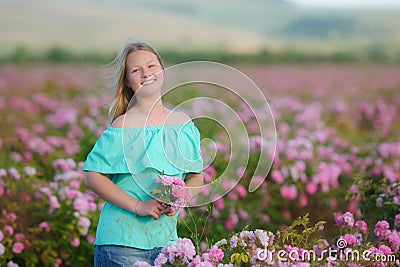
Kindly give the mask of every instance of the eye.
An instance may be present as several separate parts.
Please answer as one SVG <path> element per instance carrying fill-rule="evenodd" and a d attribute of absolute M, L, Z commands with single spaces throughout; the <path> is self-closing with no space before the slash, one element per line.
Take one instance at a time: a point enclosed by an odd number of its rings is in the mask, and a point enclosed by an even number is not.
<path fill-rule="evenodd" d="M 155 64 L 151 64 L 150 66 L 149 64 L 149 68 L 152 68 L 157 66 Z"/>
<path fill-rule="evenodd" d="M 130 72 L 133 73 L 135 73 L 139 71 L 138 69 L 134 69 Z"/>

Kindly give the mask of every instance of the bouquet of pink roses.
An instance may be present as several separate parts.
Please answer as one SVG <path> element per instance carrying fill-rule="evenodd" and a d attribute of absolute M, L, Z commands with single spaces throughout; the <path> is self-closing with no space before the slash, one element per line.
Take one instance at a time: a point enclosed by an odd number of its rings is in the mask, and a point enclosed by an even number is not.
<path fill-rule="evenodd" d="M 159 189 L 155 189 L 151 191 L 152 196 L 161 201 L 169 205 L 173 211 L 180 211 L 190 202 L 191 198 L 191 194 L 189 189 L 181 178 L 177 177 L 173 177 L 162 174 L 157 178 L 156 182 L 159 186 Z"/>

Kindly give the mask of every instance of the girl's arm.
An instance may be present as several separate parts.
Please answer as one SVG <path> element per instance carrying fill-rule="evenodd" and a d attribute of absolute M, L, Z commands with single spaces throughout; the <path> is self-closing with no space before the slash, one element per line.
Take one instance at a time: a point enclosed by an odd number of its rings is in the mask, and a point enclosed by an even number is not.
<path fill-rule="evenodd" d="M 201 189 L 201 187 L 204 183 L 203 174 L 191 173 L 187 173 L 185 179 L 185 185 L 189 188 L 192 198 L 194 198 L 200 193 Z"/>
<path fill-rule="evenodd" d="M 191 173 L 187 173 L 185 179 L 185 183 L 187 187 L 199 187 L 203 185 L 204 183 L 203 174 Z"/>
<path fill-rule="evenodd" d="M 153 218 L 157 220 L 163 212 L 164 208 L 161 203 L 154 199 L 148 200 L 150 201 L 142 202 L 126 193 L 117 186 L 106 176 L 102 174 L 95 172 L 87 172 L 85 179 L 85 184 L 103 199 L 108 202 L 112 204 L 121 208 L 137 214 L 141 216 L 145 216 L 149 215 L 155 217 Z"/>

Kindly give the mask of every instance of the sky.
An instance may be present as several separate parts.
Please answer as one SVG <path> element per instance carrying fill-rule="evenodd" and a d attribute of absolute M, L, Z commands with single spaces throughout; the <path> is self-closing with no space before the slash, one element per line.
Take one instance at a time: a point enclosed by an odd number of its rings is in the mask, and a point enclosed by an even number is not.
<path fill-rule="evenodd" d="M 313 7 L 330 7 L 351 8 L 355 7 L 378 8 L 400 8 L 400 0 L 289 0 L 299 4 L 308 6 Z"/>

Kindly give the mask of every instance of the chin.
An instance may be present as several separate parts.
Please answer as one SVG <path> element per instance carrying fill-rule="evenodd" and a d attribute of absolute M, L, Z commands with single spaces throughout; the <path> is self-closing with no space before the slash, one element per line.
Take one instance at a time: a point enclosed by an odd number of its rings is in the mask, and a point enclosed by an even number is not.
<path fill-rule="evenodd" d="M 149 85 L 144 85 L 140 87 L 140 88 L 136 90 L 135 94 L 145 96 L 156 94 L 161 92 L 161 85 L 163 84 L 159 84 L 157 81 Z"/>

